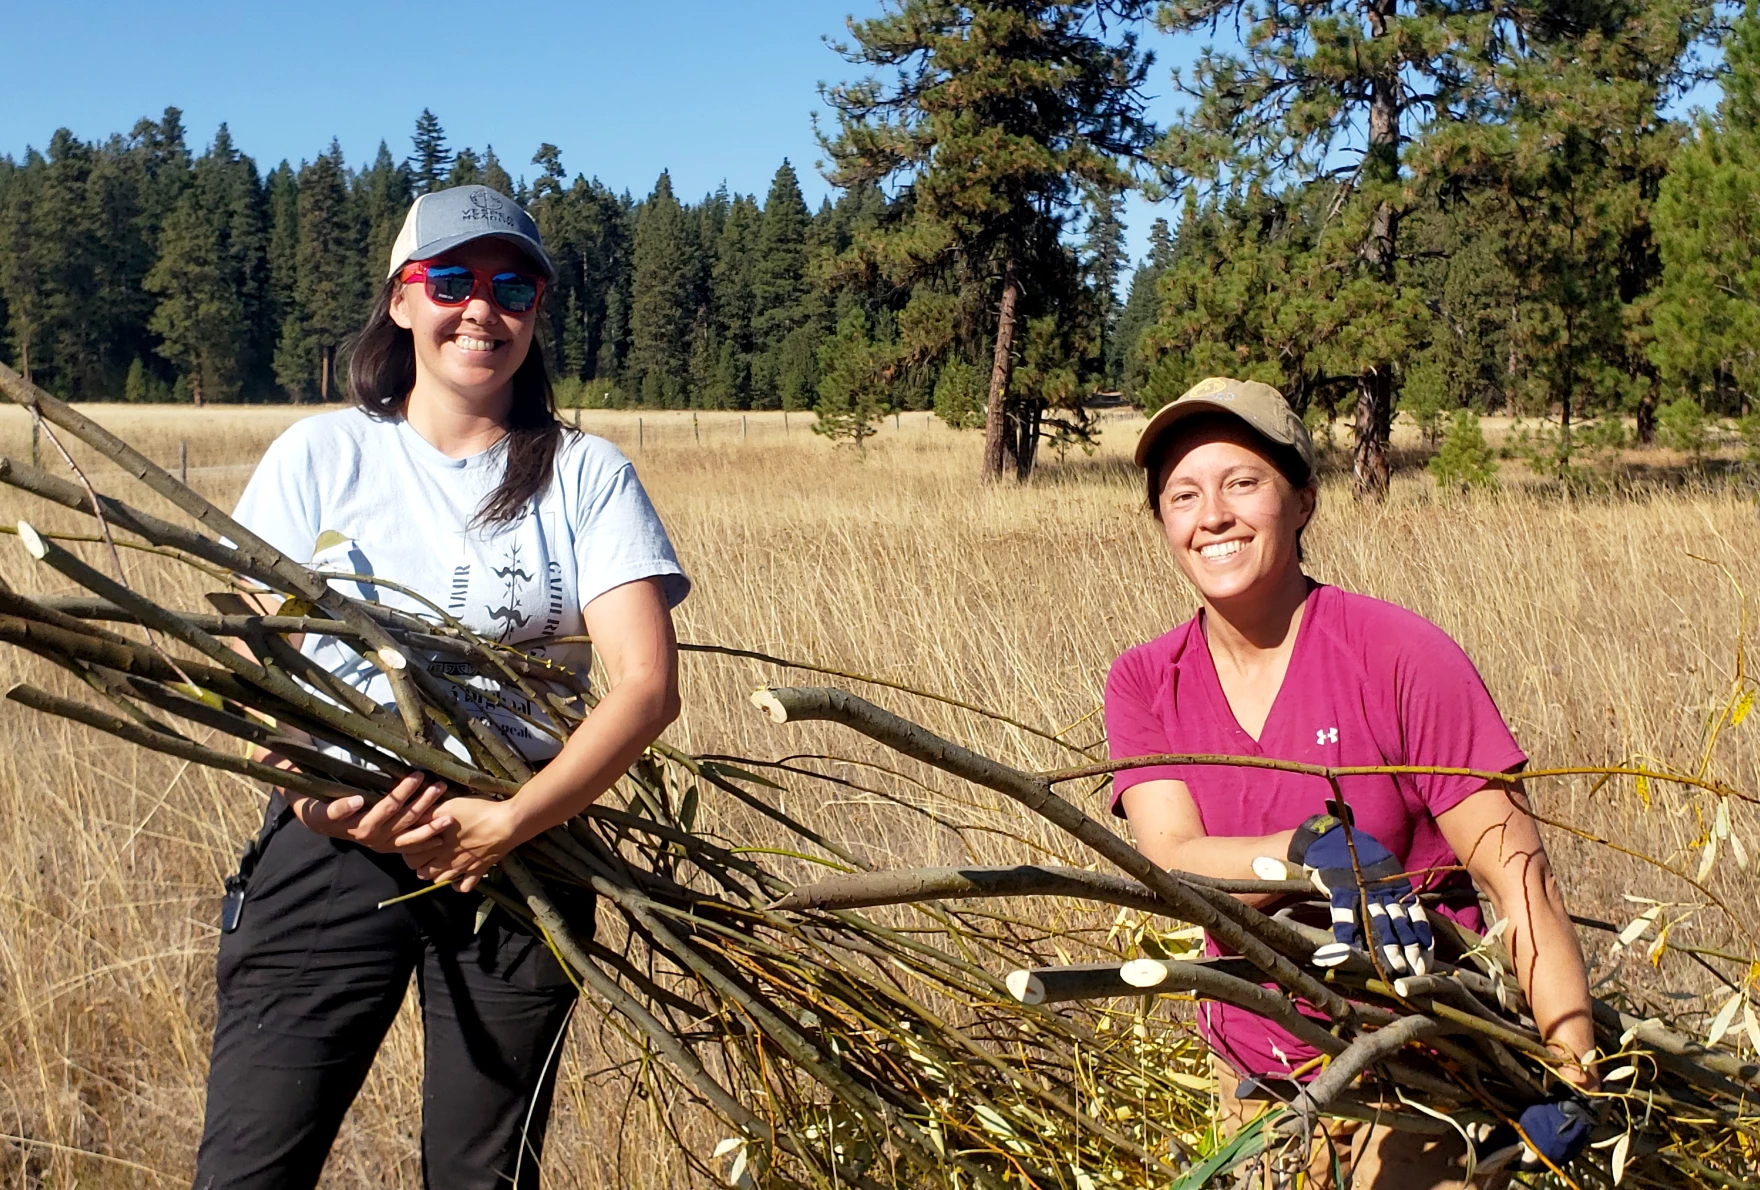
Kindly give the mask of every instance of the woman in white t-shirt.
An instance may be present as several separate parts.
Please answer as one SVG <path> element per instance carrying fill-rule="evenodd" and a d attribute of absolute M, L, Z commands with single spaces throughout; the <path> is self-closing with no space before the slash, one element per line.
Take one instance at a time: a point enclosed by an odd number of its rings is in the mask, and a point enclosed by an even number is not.
<path fill-rule="evenodd" d="M 690 586 L 629 462 L 609 443 L 565 429 L 555 417 L 549 378 L 533 337 L 554 270 L 530 217 L 505 195 L 474 185 L 418 198 L 393 248 L 385 286 L 351 353 L 351 409 L 301 420 L 269 447 L 234 516 L 289 556 L 339 575 L 342 590 L 426 616 L 432 610 L 397 587 L 413 590 L 482 635 L 569 663 L 586 659 L 544 639 L 585 635 L 595 641 L 611 682 L 588 717 L 560 748 L 483 690 L 475 702 L 539 771 L 512 799 L 443 798 L 444 786 L 414 775 L 374 807 L 273 793 L 263 828 L 230 885 L 244 898 L 223 924 L 217 975 L 219 1010 L 195 1186 L 200 1190 L 304 1190 L 316 1184 L 330 1145 L 415 974 L 425 1023 L 422 1164 L 428 1188 L 535 1187 L 558 1047 L 576 998 L 575 988 L 546 947 L 503 913 L 480 919 L 476 882 L 515 846 L 577 814 L 610 787 L 679 711 L 672 609 Z M 304 653 L 384 705 L 393 702 L 382 676 L 331 638 L 306 638 Z M 379 909 L 379 903 L 443 879 L 453 888 Z"/>

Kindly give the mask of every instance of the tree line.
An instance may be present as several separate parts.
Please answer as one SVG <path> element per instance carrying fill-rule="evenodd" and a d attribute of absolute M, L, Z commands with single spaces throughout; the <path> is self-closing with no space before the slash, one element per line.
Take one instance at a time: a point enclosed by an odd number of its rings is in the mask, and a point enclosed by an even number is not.
<path fill-rule="evenodd" d="M 985 428 L 984 475 L 1031 474 L 1041 443 L 1090 439 L 1094 394 L 1113 390 L 1153 407 L 1208 373 L 1246 375 L 1276 383 L 1308 417 L 1346 420 L 1359 491 L 1385 491 L 1391 418 L 1402 407 L 1433 431 L 1455 409 L 1512 411 L 1549 420 L 1542 445 L 1563 469 L 1584 442 L 1609 445 L 1631 418 L 1646 439 L 1664 410 L 1747 414 L 1759 372 L 1760 276 L 1754 265 L 1755 123 L 1760 53 L 1755 14 L 1704 0 L 1314 0 L 1300 5 L 1184 0 L 893 0 L 833 47 L 859 75 L 822 91 L 831 118 L 818 131 L 835 197 L 810 210 L 788 161 L 763 197 L 725 192 L 681 201 L 665 173 L 640 200 L 563 167 L 560 149 L 543 144 L 514 180 L 491 148 L 450 150 L 438 119 L 424 110 L 401 160 L 383 143 L 370 166 L 350 167 L 335 144 L 312 161 L 261 172 L 221 128 L 200 156 L 190 153 L 177 110 L 96 144 L 57 131 L 44 152 L 0 159 L 0 310 L 8 359 L 64 395 L 204 400 L 335 397 L 349 331 L 361 322 L 409 200 L 434 187 L 482 180 L 530 207 L 561 270 L 542 341 L 566 400 L 659 407 L 816 409 L 824 431 L 860 443 L 888 409 L 933 407 L 949 424 Z M 1134 33 L 1146 19 L 1195 38 L 1239 28 L 1238 47 L 1211 48 L 1172 79 L 1190 105 L 1164 128 L 1145 113 L 1154 62 Z M 1168 206 L 1134 272 L 1122 253 L 1121 196 L 1145 184 Z M 1693 120 L 1667 115 L 1694 86 L 1716 77 L 1724 89 L 1717 112 Z"/>

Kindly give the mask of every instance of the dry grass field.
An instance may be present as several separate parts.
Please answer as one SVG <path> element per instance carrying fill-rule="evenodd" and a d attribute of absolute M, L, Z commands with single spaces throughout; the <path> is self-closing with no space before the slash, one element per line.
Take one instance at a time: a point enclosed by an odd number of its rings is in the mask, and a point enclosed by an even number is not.
<path fill-rule="evenodd" d="M 653 414 L 587 413 L 581 423 L 631 453 L 697 585 L 678 615 L 682 639 L 778 653 L 952 694 L 1092 745 L 1100 738 L 1096 709 L 1110 659 L 1190 614 L 1193 602 L 1167 558 L 1125 458 L 1137 420 L 1111 421 L 1098 454 L 1051 458 L 1030 487 L 975 485 L 978 442 L 915 414 L 887 424 L 862 459 L 811 434 L 804 417 Z M 0 975 L 0 1186 L 174 1186 L 187 1179 L 200 1124 L 220 883 L 261 812 L 261 794 L 241 779 L 211 774 L 0 703 Z M 1710 724 L 1735 696 L 1742 589 L 1760 594 L 1760 524 L 1751 494 L 1694 485 L 1615 496 L 1571 497 L 1516 477 L 1499 493 L 1443 498 L 1422 472 L 1403 471 L 1383 508 L 1355 507 L 1343 483 L 1329 480 L 1308 548 L 1316 577 L 1413 607 L 1464 644 L 1535 764 L 1643 762 L 1697 770 Z M 980 832 L 942 829 L 933 814 L 972 796 L 943 782 L 890 775 L 854 762 L 880 759 L 836 731 L 773 727 L 745 699 L 763 681 L 831 682 L 749 661 L 695 655 L 685 659 L 685 714 L 671 736 L 692 751 L 786 758 L 865 786 L 788 808 L 876 861 L 902 864 L 1072 856 L 1046 829 L 985 803 Z M 545 1172 L 552 1187 L 668 1187 L 695 1184 L 658 1141 L 651 1113 L 603 1063 L 596 1020 L 584 1009 L 568 1049 Z M 418 1186 L 419 1027 L 406 1012 L 349 1120 L 331 1161 L 326 1186 Z M 97 417 L 175 471 L 185 440 L 193 486 L 229 506 L 262 446 L 300 411 L 98 409 Z M 1541 812 L 1692 871 L 1710 807 L 1662 789 L 1559 780 L 1535 788 Z M 1622 923 L 1634 914 L 1628 893 L 1690 903 L 1690 888 L 1638 860 L 1556 830 L 1549 835 L 1573 909 Z M 885 689 L 857 688 L 935 729 L 1034 768 L 1073 762 L 1052 745 L 964 712 Z M 1709 769 L 1743 789 L 1756 789 L 1760 717 L 1723 731 Z M 1676 956 L 1645 977 L 1643 954 L 1627 954 L 1620 970 L 1660 991 L 1705 991 L 1710 976 Z M 200 590 L 139 555 L 126 559 L 140 588 L 193 607 Z M 1676 927 L 1670 941 L 1755 948 L 1709 910 Z M 1708 883 L 1726 902 L 1752 911 L 1760 883 L 1726 857 Z M 26 591 L 53 589 L 13 539 L 0 538 L 0 577 Z M 0 488 L 0 525 L 27 515 L 43 527 L 75 529 L 77 519 Z M 11 408 L 0 413 L 0 453 L 29 457 L 29 425 Z M 7 684 L 40 668 L 11 651 L 0 653 L 0 676 Z M 1741 807 L 1734 825 L 1760 859 L 1755 815 Z M 1610 975 L 1605 935 L 1590 935 L 1598 977 Z M 115 469 L 95 468 L 100 487 L 126 492 Z M 45 442 L 45 467 L 66 470 Z"/>

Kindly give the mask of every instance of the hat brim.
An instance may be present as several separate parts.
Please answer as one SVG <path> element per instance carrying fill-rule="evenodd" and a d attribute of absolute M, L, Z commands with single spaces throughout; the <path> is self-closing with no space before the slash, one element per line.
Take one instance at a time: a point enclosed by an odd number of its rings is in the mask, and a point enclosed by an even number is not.
<path fill-rule="evenodd" d="M 1134 454 L 1135 465 L 1140 468 L 1146 468 L 1155 446 L 1162 441 L 1174 426 L 1195 416 L 1211 413 L 1225 414 L 1244 425 L 1255 434 L 1276 446 L 1276 441 L 1245 417 L 1231 404 L 1194 396 L 1165 406 L 1154 415 L 1139 435 Z"/>
<path fill-rule="evenodd" d="M 417 253 L 413 254 L 393 268 L 392 273 L 406 264 L 433 259 L 465 244 L 485 239 L 497 239 L 510 243 L 519 248 L 536 265 L 543 271 L 547 283 L 555 284 L 557 277 L 556 269 L 541 245 L 527 236 L 514 232 L 491 231 L 447 237 L 422 246 Z"/>

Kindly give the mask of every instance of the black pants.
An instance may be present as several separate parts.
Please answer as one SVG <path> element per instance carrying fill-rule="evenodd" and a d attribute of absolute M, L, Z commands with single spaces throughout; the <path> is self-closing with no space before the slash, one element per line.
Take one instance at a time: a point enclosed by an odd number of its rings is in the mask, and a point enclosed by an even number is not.
<path fill-rule="evenodd" d="M 425 1052 L 422 1129 L 423 1179 L 430 1190 L 534 1190 L 561 1039 L 577 992 L 549 950 L 499 909 L 474 933 L 479 897 L 444 890 L 380 910 L 378 903 L 422 886 L 401 859 L 317 835 L 292 818 L 279 797 L 272 798 L 237 930 L 222 934 L 217 970 L 218 1008 L 204 1129 L 197 1160 L 195 1190 L 309 1190 L 317 1182 L 330 1147 L 415 974 L 423 1012 Z"/>

